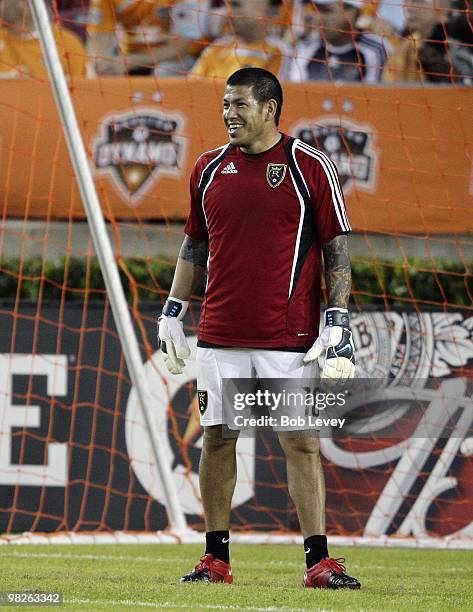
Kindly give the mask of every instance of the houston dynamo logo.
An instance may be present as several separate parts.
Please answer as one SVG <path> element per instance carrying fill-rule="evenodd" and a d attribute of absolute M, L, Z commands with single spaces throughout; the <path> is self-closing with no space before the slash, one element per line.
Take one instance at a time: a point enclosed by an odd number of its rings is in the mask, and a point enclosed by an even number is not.
<path fill-rule="evenodd" d="M 101 136 L 95 140 L 93 147 L 94 159 L 98 172 L 110 175 L 117 188 L 127 201 L 137 204 L 145 193 L 151 188 L 161 174 L 179 178 L 183 160 L 185 142 L 181 136 L 184 120 L 179 114 L 166 114 L 151 109 L 142 109 L 119 115 L 109 116 L 102 121 Z"/>
<path fill-rule="evenodd" d="M 346 194 L 354 185 L 367 191 L 375 191 L 377 178 L 378 152 L 374 146 L 374 135 L 373 126 L 358 124 L 350 120 L 328 117 L 324 117 L 313 120 L 305 120 L 297 125 L 292 129 L 292 134 L 296 137 L 319 150 L 323 151 L 335 164 L 337 168 L 341 185 Z"/>

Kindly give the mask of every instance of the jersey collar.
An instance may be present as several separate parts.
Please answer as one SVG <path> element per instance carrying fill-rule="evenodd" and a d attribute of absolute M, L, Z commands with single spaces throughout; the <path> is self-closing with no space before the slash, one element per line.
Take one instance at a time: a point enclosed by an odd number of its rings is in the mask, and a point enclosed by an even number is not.
<path fill-rule="evenodd" d="M 268 149 L 259 153 L 252 154 L 243 152 L 239 147 L 236 147 L 239 153 L 240 154 L 246 158 L 251 159 L 256 159 L 261 157 L 273 151 L 278 147 L 281 146 L 284 141 L 285 137 L 285 134 L 281 133 L 280 134 L 280 138 L 277 143 Z"/>

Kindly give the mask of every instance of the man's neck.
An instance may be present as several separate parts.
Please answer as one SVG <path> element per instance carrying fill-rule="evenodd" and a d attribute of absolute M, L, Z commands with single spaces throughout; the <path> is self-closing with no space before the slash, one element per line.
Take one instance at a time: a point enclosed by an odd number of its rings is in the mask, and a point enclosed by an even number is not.
<path fill-rule="evenodd" d="M 322 38 L 323 42 L 327 45 L 334 47 L 343 47 L 349 44 L 353 45 L 353 34 L 337 33 L 339 34 L 332 39 L 334 40 L 330 40 L 327 38 Z"/>
<path fill-rule="evenodd" d="M 252 24 L 247 24 L 245 28 L 240 32 L 237 31 L 236 34 L 237 38 L 244 44 L 252 44 L 256 43 L 263 42 L 266 36 L 266 28 L 259 23 L 260 22 L 256 22 Z"/>
<path fill-rule="evenodd" d="M 242 152 L 248 154 L 256 154 L 263 153 L 274 147 L 282 139 L 282 135 L 276 128 L 269 133 L 264 135 L 261 139 L 257 140 L 248 147 L 239 147 Z"/>

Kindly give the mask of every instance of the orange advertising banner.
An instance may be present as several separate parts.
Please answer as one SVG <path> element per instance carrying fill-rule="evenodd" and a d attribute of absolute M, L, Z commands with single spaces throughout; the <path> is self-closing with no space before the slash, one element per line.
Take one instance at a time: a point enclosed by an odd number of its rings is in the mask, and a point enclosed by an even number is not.
<path fill-rule="evenodd" d="M 466 233 L 473 231 L 472 122 L 473 88 L 443 87 L 390 87 L 304 83 L 284 85 L 285 98 L 280 129 L 326 152 L 337 165 L 354 230 L 403 234 Z M 188 180 L 195 161 L 202 152 L 224 144 L 227 140 L 221 117 L 221 103 L 224 87 L 221 82 L 135 77 L 76 81 L 72 90 L 77 115 L 89 155 L 104 213 L 107 219 L 148 220 L 184 220 L 188 211 Z M 4 218 L 84 219 L 85 214 L 78 192 L 58 114 L 48 82 L 18 80 L 1 82 L 0 91 L 0 186 Z"/>

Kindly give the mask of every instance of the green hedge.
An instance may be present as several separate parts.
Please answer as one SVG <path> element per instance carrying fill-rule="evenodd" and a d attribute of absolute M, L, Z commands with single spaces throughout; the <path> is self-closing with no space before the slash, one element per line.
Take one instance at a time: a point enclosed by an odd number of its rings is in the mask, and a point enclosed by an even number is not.
<path fill-rule="evenodd" d="M 83 301 L 85 294 L 92 300 L 103 300 L 105 296 L 105 288 L 98 260 L 94 258 L 65 258 L 58 261 L 43 261 L 39 258 L 25 259 L 21 268 L 19 259 L 3 260 L 0 264 L 0 298 L 12 299 L 18 296 L 35 301 L 40 297 L 44 300 L 57 300 L 61 299 Z M 149 301 L 159 301 L 170 289 L 174 272 L 174 261 L 160 258 L 151 262 L 137 259 L 130 259 L 119 261 L 120 276 L 127 296 L 130 301 L 134 299 Z"/>
<path fill-rule="evenodd" d="M 473 302 L 473 285 L 472 274 L 473 264 L 466 267 L 464 263 L 442 261 L 436 262 L 413 259 L 406 261 L 362 261 L 355 259 L 352 263 L 353 279 L 352 287 L 354 300 L 359 303 L 369 303 L 391 305 L 400 305 L 420 303 L 435 306 L 457 305 L 472 306 Z"/>
<path fill-rule="evenodd" d="M 457 305 L 472 306 L 473 287 L 471 269 L 458 262 L 434 262 L 421 260 L 397 261 L 364 260 L 355 258 L 352 263 L 353 277 L 353 301 L 358 304 L 382 304 L 392 306 L 418 303 L 435 306 Z M 103 280 L 97 260 L 68 258 L 58 262 L 44 261 L 38 258 L 24 260 L 21 270 L 19 260 L 3 260 L 0 264 L 0 299 L 22 298 L 32 300 L 55 300 L 62 299 L 83 301 L 86 292 L 90 300 L 103 300 L 105 296 Z M 164 258 L 157 258 L 152 261 L 140 259 L 120 260 L 120 274 L 129 301 L 162 301 L 171 287 L 175 262 Z"/>

